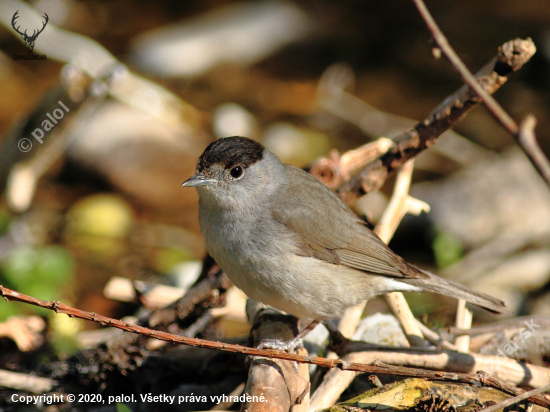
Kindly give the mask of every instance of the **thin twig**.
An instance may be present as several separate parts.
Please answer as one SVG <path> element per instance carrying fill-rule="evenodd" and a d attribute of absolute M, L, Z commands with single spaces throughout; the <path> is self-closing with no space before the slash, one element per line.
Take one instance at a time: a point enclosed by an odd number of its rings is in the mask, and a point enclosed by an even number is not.
<path fill-rule="evenodd" d="M 513 395 L 518 395 L 524 392 L 520 389 L 487 374 L 479 373 L 477 375 L 462 373 L 427 370 L 388 365 L 378 361 L 368 364 L 353 362 L 342 359 L 331 360 L 324 358 L 300 355 L 268 349 L 257 349 L 237 345 L 179 336 L 134 325 L 114 319 L 70 307 L 60 302 L 43 301 L 17 292 L 0 285 L 0 294 L 8 301 L 17 301 L 41 307 L 74 317 L 97 322 L 105 326 L 115 327 L 122 330 L 174 343 L 179 343 L 191 346 L 211 349 L 262 357 L 295 361 L 299 363 L 315 364 L 323 367 L 334 368 L 344 371 L 352 371 L 373 374 L 388 374 L 392 375 L 416 377 L 427 379 L 469 383 L 476 382 L 502 390 Z M 528 399 L 532 402 L 545 407 L 550 407 L 550 401 L 538 394 Z M 349 354 L 346 359 L 352 358 L 358 354 Z"/>
<path fill-rule="evenodd" d="M 422 0 L 413 0 L 433 37 L 434 41 L 455 68 L 459 73 L 464 81 L 484 102 L 490 111 L 509 132 L 514 135 L 518 132 L 518 127 L 514 120 L 507 114 L 491 95 L 490 95 L 481 87 L 472 73 L 468 69 L 455 52 L 433 18 Z"/>
<path fill-rule="evenodd" d="M 423 334 L 424 338 L 439 348 L 452 351 L 457 351 L 456 346 L 449 342 L 445 340 L 435 332 L 423 324 L 418 320 L 416 320 L 419 327 Z"/>
<path fill-rule="evenodd" d="M 534 127 L 536 123 L 533 115 L 527 115 L 523 122 L 528 123 L 530 127 L 527 127 L 530 136 L 528 146 L 524 145 L 524 140 L 521 135 L 520 128 L 517 124 L 506 112 L 490 94 L 486 92 L 449 44 L 447 39 L 440 29 L 422 0 L 413 0 L 433 37 L 434 41 L 461 76 L 465 82 L 485 104 L 491 113 L 516 140 L 537 170 L 550 187 L 550 163 L 536 142 L 534 134 Z"/>
<path fill-rule="evenodd" d="M 427 370 L 390 365 L 375 361 L 371 364 L 363 364 L 345 361 L 341 359 L 329 359 L 313 356 L 303 356 L 271 349 L 261 349 L 251 348 L 239 345 L 180 336 L 135 325 L 115 319 L 73 308 L 57 301 L 44 301 L 9 289 L 0 285 L 0 294 L 8 301 L 17 301 L 37 306 L 70 316 L 99 323 L 104 326 L 114 327 L 122 330 L 173 343 L 178 343 L 190 346 L 255 356 L 294 361 L 301 363 L 315 364 L 323 367 L 374 374 L 386 374 L 402 376 L 406 376 L 457 382 L 470 382 L 477 379 L 473 374 Z M 492 385 L 490 378 L 488 385 Z"/>
<path fill-rule="evenodd" d="M 550 391 L 550 385 L 541 388 L 537 388 L 526 392 L 520 395 L 507 399 L 497 404 L 491 406 L 487 408 L 482 409 L 478 412 L 495 412 L 506 407 L 527 399 L 532 396 L 536 395 Z"/>
<path fill-rule="evenodd" d="M 207 299 L 211 298 L 215 290 L 224 291 L 233 286 L 226 274 L 223 273 L 219 267 L 208 254 L 203 261 L 203 269 L 198 281 L 179 299 L 163 309 L 152 312 L 148 320 L 148 325 L 152 327 L 163 325 L 169 325 L 179 320 L 183 320 L 191 313 L 195 310 L 197 304 Z"/>
<path fill-rule="evenodd" d="M 524 117 L 524 118 L 519 127 L 518 134 L 518 141 L 520 146 L 524 151 L 535 166 L 541 175 L 546 181 L 547 183 L 550 182 L 550 163 L 542 151 L 535 136 L 534 129 L 537 123 L 536 119 L 533 115 L 529 114 Z"/>
<path fill-rule="evenodd" d="M 514 396 L 524 392 L 509 383 L 541 387 L 550 384 L 550 369 L 501 357 L 488 356 L 471 353 L 467 354 L 450 351 L 429 350 L 417 348 L 398 348 L 348 340 L 342 337 L 333 337 L 334 348 L 343 360 L 364 363 L 370 363 L 375 360 L 401 366 L 427 368 L 444 371 L 459 371 L 463 373 L 470 373 L 474 371 L 490 371 L 490 375 L 485 372 L 477 372 L 476 379 L 470 382 L 470 385 L 479 386 L 483 385 L 494 387 L 504 392 Z M 327 373 L 323 381 L 312 397 L 311 402 L 311 410 L 315 411 L 327 408 L 334 404 L 348 386 L 350 377 L 353 379 L 358 373 L 333 369 Z M 550 405 L 549 400 L 539 396 L 540 401 Z"/>

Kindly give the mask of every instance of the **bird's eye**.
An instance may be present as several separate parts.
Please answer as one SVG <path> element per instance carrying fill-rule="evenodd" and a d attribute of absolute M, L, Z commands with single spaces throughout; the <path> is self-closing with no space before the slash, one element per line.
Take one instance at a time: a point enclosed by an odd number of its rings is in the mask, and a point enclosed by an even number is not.
<path fill-rule="evenodd" d="M 240 166 L 236 166 L 230 170 L 230 173 L 233 178 L 236 179 L 240 178 L 243 174 L 244 172 L 243 168 Z"/>

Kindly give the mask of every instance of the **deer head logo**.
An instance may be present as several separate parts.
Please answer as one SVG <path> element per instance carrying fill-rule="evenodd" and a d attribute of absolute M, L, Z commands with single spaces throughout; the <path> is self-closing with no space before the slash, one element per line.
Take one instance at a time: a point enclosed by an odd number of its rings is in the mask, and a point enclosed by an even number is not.
<path fill-rule="evenodd" d="M 23 32 L 19 31 L 20 26 L 16 27 L 15 24 L 18 17 L 18 9 L 13 16 L 12 21 L 12 26 L 17 33 L 21 35 L 22 39 L 26 42 L 27 46 L 28 53 L 32 53 L 34 48 L 35 42 L 38 36 L 44 29 L 48 22 L 49 18 L 45 12 L 45 22 L 43 23 L 43 27 L 39 30 L 33 30 L 33 33 L 30 37 L 27 33 L 27 29 Z"/>

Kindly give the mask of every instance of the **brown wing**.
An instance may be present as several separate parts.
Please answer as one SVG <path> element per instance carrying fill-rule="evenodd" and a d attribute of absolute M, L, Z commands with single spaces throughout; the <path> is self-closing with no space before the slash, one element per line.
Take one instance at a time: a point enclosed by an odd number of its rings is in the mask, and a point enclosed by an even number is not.
<path fill-rule="evenodd" d="M 287 164 L 287 171 L 291 182 L 300 180 L 300 187 L 290 184 L 281 189 L 284 193 L 280 193 L 272 217 L 292 231 L 298 243 L 298 252 L 330 263 L 344 265 L 368 273 L 403 278 L 427 278 L 424 273 L 409 265 L 392 251 L 329 189 L 310 174 Z"/>
<path fill-rule="evenodd" d="M 290 230 L 298 243 L 298 253 L 314 257 L 335 264 L 344 265 L 371 274 L 382 275 L 399 278 L 401 282 L 407 283 L 425 290 L 466 300 L 494 312 L 501 313 L 509 312 L 502 301 L 423 271 L 407 263 L 393 252 L 371 231 L 363 223 L 333 192 L 312 176 L 302 170 L 287 166 L 287 170 L 293 182 L 299 176 L 300 188 L 289 185 L 282 189 L 285 193 L 280 193 L 279 200 L 274 207 L 273 217 Z"/>

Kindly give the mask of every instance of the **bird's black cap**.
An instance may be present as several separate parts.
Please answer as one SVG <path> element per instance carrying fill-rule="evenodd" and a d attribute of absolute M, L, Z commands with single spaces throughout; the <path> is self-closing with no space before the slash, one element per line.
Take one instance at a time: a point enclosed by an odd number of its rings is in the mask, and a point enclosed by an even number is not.
<path fill-rule="evenodd" d="M 202 172 L 210 166 L 217 163 L 222 165 L 226 170 L 238 165 L 246 168 L 262 159 L 265 148 L 260 143 L 245 137 L 234 136 L 220 139 L 212 143 L 208 146 L 200 157 L 197 166 L 197 172 Z"/>

